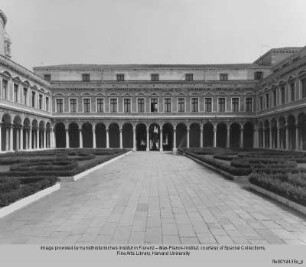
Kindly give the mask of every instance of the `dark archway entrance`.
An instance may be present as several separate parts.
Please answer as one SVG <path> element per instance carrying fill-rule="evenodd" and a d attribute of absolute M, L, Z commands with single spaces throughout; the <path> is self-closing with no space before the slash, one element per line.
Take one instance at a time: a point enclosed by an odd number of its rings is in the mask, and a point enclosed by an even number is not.
<path fill-rule="evenodd" d="M 97 148 L 106 148 L 106 126 L 102 123 L 98 123 L 95 128 L 96 134 L 96 144 Z"/>
<path fill-rule="evenodd" d="M 200 146 L 200 136 L 201 134 L 200 129 L 200 125 L 196 123 L 194 123 L 190 125 L 190 130 L 189 139 L 190 147 L 193 148 L 199 148 Z"/>
<path fill-rule="evenodd" d="M 204 133 L 203 134 L 203 138 L 204 138 L 203 142 L 203 146 L 206 147 L 213 147 L 213 137 L 214 139 L 213 125 L 210 123 L 206 123 L 203 128 Z"/>
<path fill-rule="evenodd" d="M 66 142 L 65 125 L 62 123 L 57 123 L 55 126 L 55 130 L 56 144 L 56 148 L 65 148 L 66 146 Z"/>
<path fill-rule="evenodd" d="M 146 129 L 146 125 L 142 123 L 138 124 L 137 123 L 136 130 L 136 147 L 137 151 L 146 151 L 146 142 L 147 144 L 146 137 L 147 139 L 146 134 L 147 130 Z"/>
<path fill-rule="evenodd" d="M 240 125 L 237 123 L 233 123 L 230 127 L 230 147 L 233 148 L 239 148 L 240 146 Z"/>
<path fill-rule="evenodd" d="M 71 148 L 76 148 L 80 147 L 79 142 L 79 129 L 78 124 L 73 122 L 74 123 L 70 123 L 69 128 L 69 144 Z"/>
<path fill-rule="evenodd" d="M 185 124 L 183 123 L 181 123 L 176 126 L 176 140 L 177 142 L 176 147 L 179 148 L 183 148 L 187 146 L 187 128 Z"/>
<path fill-rule="evenodd" d="M 243 145 L 244 148 L 251 148 L 253 147 L 254 129 L 253 124 L 251 122 L 247 122 L 244 126 L 243 137 L 244 144 Z"/>
<path fill-rule="evenodd" d="M 158 124 L 154 123 L 150 125 L 149 130 L 149 147 L 150 151 L 155 151 L 160 150 L 160 128 Z"/>
<path fill-rule="evenodd" d="M 173 149 L 173 126 L 169 123 L 167 123 L 163 125 L 163 150 L 166 151 L 172 151 Z"/>
<path fill-rule="evenodd" d="M 120 146 L 120 132 L 118 124 L 114 123 L 111 123 L 109 127 L 109 144 L 110 148 L 119 148 Z"/>
<path fill-rule="evenodd" d="M 224 148 L 226 147 L 227 137 L 227 128 L 225 124 L 223 123 L 221 123 L 217 125 L 217 147 L 221 147 Z"/>
<path fill-rule="evenodd" d="M 128 123 L 127 123 L 123 125 L 122 132 L 123 144 L 123 148 L 133 148 L 133 128 L 132 124 Z"/>

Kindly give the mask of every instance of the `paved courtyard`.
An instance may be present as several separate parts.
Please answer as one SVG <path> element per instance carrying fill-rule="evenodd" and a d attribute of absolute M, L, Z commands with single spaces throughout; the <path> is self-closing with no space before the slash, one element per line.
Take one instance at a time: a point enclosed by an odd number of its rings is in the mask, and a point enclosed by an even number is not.
<path fill-rule="evenodd" d="M 39 201 L 0 220 L 0 243 L 5 244 L 111 244 L 156 244 L 160 243 L 169 244 L 276 244 L 306 244 L 306 218 L 288 209 L 247 190 L 235 183 L 226 179 L 185 157 L 168 153 L 150 152 L 136 152 L 110 164 L 76 182 L 62 183 L 62 188 L 55 193 Z"/>

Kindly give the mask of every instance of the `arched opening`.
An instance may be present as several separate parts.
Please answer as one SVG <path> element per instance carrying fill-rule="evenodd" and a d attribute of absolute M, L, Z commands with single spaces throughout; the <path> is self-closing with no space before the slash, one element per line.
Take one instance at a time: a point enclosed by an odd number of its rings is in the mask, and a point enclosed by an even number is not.
<path fill-rule="evenodd" d="M 288 134 L 289 143 L 288 145 L 288 149 L 293 150 L 296 148 L 296 124 L 295 117 L 293 115 L 289 115 L 287 120 Z"/>
<path fill-rule="evenodd" d="M 241 128 L 239 124 L 237 123 L 232 123 L 230 127 L 230 147 L 235 148 L 239 148 L 240 146 L 240 136 L 241 132 L 240 130 Z"/>
<path fill-rule="evenodd" d="M 153 151 L 160 150 L 160 128 L 158 124 L 154 123 L 150 125 L 149 130 L 149 147 L 150 151 Z"/>
<path fill-rule="evenodd" d="M 123 125 L 122 132 L 123 144 L 123 148 L 133 148 L 133 128 L 132 124 L 128 123 L 127 123 Z"/>
<path fill-rule="evenodd" d="M 39 128 L 38 132 L 39 132 L 38 140 L 38 144 L 39 148 L 44 148 L 44 144 L 45 138 L 44 134 L 45 130 L 45 125 L 44 121 L 41 121 L 39 124 Z"/>
<path fill-rule="evenodd" d="M 178 148 L 182 148 L 187 147 L 187 126 L 183 123 L 179 123 L 176 127 L 176 143 L 177 141 L 176 147 Z"/>
<path fill-rule="evenodd" d="M 306 148 L 306 115 L 303 113 L 301 113 L 298 117 L 298 127 L 299 133 L 298 131 L 299 141 L 299 149 L 305 150 Z"/>
<path fill-rule="evenodd" d="M 14 118 L 13 125 L 13 150 L 20 150 L 21 148 L 21 143 L 20 145 L 21 137 L 21 120 L 19 116 L 17 116 Z"/>
<path fill-rule="evenodd" d="M 80 147 L 79 140 L 79 127 L 77 123 L 73 122 L 71 123 L 70 123 L 68 128 L 69 134 L 69 147 L 72 148 L 78 148 Z"/>
<path fill-rule="evenodd" d="M 66 146 L 66 142 L 65 125 L 62 123 L 57 123 L 55 126 L 55 134 L 56 144 L 56 148 L 65 148 Z"/>
<path fill-rule="evenodd" d="M 258 136 L 259 140 L 259 147 L 262 148 L 264 147 L 264 143 L 263 141 L 264 135 L 263 137 L 264 133 L 263 128 L 263 124 L 261 123 L 260 122 L 258 132 L 259 138 Z"/>
<path fill-rule="evenodd" d="M 243 147 L 246 148 L 253 148 L 254 140 L 254 128 L 252 123 L 250 122 L 246 122 L 244 126 L 243 137 Z"/>
<path fill-rule="evenodd" d="M 194 123 L 190 125 L 190 130 L 189 137 L 190 147 L 193 148 L 199 148 L 200 146 L 200 138 L 201 134 L 200 125 L 196 123 Z"/>
<path fill-rule="evenodd" d="M 271 131 L 272 141 L 271 139 L 272 144 L 272 148 L 275 149 L 279 146 L 277 146 L 278 141 L 277 134 L 277 123 L 275 119 L 272 119 L 271 122 L 271 129 L 272 133 Z"/>
<path fill-rule="evenodd" d="M 98 123 L 95 128 L 96 134 L 96 144 L 97 148 L 106 148 L 106 126 L 102 123 Z"/>
<path fill-rule="evenodd" d="M 173 127 L 170 123 L 166 123 L 165 125 L 164 123 L 162 130 L 163 128 L 163 150 L 166 151 L 172 151 L 173 147 Z"/>
<path fill-rule="evenodd" d="M 114 123 L 113 123 L 109 125 L 109 144 L 110 148 L 119 148 L 120 146 L 120 132 L 118 124 Z"/>
<path fill-rule="evenodd" d="M 147 139 L 146 134 L 147 130 L 146 129 L 146 125 L 142 123 L 138 123 L 136 127 L 136 145 L 137 151 L 146 151 L 146 142 L 147 144 L 146 137 Z"/>
<path fill-rule="evenodd" d="M 25 118 L 23 125 L 24 129 L 23 127 L 23 149 L 29 149 L 30 147 L 30 126 L 31 124 L 29 119 L 27 118 Z"/>
<path fill-rule="evenodd" d="M 213 147 L 213 142 L 214 134 L 213 125 L 210 123 L 206 123 L 203 128 L 204 132 L 203 137 L 204 138 L 203 143 L 204 147 Z"/>
<path fill-rule="evenodd" d="M 224 148 L 226 147 L 227 137 L 227 126 L 223 123 L 219 123 L 217 126 L 217 147 L 221 147 Z"/>
<path fill-rule="evenodd" d="M 36 120 L 33 120 L 32 123 L 32 149 L 36 149 L 38 146 L 38 124 Z"/>
<path fill-rule="evenodd" d="M 14 138 L 10 136 L 11 134 L 10 130 L 11 124 L 11 118 L 9 114 L 5 114 L 2 116 L 2 120 L 1 135 L 2 133 L 1 149 L 2 151 L 6 151 L 10 150 L 10 138 Z"/>
<path fill-rule="evenodd" d="M 86 148 L 92 148 L 93 146 L 93 135 L 92 126 L 91 124 L 87 122 L 82 125 L 82 129 L 83 143 L 83 147 Z"/>
<path fill-rule="evenodd" d="M 265 129 L 264 130 L 264 142 L 265 140 L 264 146 L 265 148 L 269 148 L 270 146 L 270 126 L 269 121 L 266 120 L 264 124 Z"/>

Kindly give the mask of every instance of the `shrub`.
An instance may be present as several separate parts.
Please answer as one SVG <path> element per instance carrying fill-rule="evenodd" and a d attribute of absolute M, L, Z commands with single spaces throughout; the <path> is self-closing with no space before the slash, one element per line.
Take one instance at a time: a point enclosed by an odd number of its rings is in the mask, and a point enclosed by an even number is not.
<path fill-rule="evenodd" d="M 20 179 L 12 177 L 8 179 L 7 178 L 5 182 L 0 183 L 0 194 L 7 193 L 14 190 L 18 189 L 20 186 Z"/>
<path fill-rule="evenodd" d="M 234 159 L 237 155 L 238 154 L 231 154 L 233 153 L 227 154 L 228 153 L 223 153 L 221 154 L 216 154 L 213 156 L 214 158 L 223 160 L 230 161 Z"/>

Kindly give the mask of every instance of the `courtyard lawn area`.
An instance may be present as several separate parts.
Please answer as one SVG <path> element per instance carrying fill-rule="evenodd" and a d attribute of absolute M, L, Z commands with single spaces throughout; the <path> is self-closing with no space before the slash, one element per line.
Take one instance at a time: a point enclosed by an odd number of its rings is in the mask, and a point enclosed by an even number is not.
<path fill-rule="evenodd" d="M 212 166 L 236 178 L 240 176 L 248 176 L 250 183 L 263 188 L 302 205 L 306 206 L 306 153 L 304 152 L 271 150 L 257 149 L 237 149 L 209 148 L 199 148 L 191 149 L 179 149 L 179 152 L 193 158 Z"/>
<path fill-rule="evenodd" d="M 58 176 L 72 176 L 98 165 L 127 152 L 129 150 L 121 149 L 55 149 L 55 150 L 24 152 L 18 152 L 8 153 L 0 155 L 0 207 L 6 206 L 14 202 L 19 199 L 23 198 L 55 184 L 58 180 Z"/>

